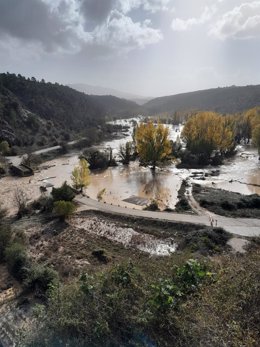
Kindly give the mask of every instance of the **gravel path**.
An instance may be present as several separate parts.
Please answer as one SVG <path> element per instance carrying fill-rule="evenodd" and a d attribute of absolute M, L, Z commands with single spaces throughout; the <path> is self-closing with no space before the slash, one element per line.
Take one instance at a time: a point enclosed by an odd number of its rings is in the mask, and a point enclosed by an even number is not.
<path fill-rule="evenodd" d="M 115 214 L 124 215 L 147 218 L 160 220 L 181 222 L 197 224 L 210 225 L 210 216 L 215 220 L 217 220 L 217 226 L 223 228 L 227 231 L 233 234 L 243 236 L 260 236 L 260 219 L 246 218 L 231 218 L 215 215 L 205 210 L 200 210 L 200 215 L 195 215 L 181 214 L 165 212 L 155 212 L 126 208 L 108 204 L 91 199 L 87 197 L 81 196 L 76 197 L 76 201 L 81 204 L 79 210 L 97 210 L 101 211 Z"/>

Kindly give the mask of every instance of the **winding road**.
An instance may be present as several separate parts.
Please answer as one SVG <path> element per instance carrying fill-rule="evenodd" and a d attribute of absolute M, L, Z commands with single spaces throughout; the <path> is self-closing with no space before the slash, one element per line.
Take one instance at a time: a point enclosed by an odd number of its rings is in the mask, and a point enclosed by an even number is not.
<path fill-rule="evenodd" d="M 104 202 L 100 202 L 84 196 L 77 196 L 75 200 L 81 205 L 80 210 L 96 210 L 109 213 L 121 215 L 138 217 L 164 221 L 179 222 L 191 223 L 195 224 L 210 225 L 210 217 L 217 221 L 217 226 L 222 228 L 235 235 L 252 237 L 255 236 L 260 236 L 260 219 L 246 218 L 230 218 L 216 215 L 204 209 L 198 207 L 195 200 L 191 195 L 189 199 L 191 205 L 199 215 L 183 214 L 168 212 L 154 212 L 121 207 L 107 204 Z"/>

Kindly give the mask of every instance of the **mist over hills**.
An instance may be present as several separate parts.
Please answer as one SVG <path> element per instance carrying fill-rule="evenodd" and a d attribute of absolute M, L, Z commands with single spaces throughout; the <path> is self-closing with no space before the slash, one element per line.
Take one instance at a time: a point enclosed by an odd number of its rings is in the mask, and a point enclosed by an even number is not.
<path fill-rule="evenodd" d="M 208 110 L 223 113 L 234 113 L 241 112 L 247 109 L 260 105 L 260 85 L 240 86 L 221 87 L 184 93 L 154 98 L 141 98 L 135 95 L 107 88 L 99 87 L 95 87 L 85 84 L 74 84 L 70 87 L 88 94 L 96 95 L 101 97 L 96 99 L 103 104 L 104 107 L 107 107 L 107 112 L 117 112 L 119 109 L 124 110 L 127 103 L 124 103 L 118 108 L 121 103 L 119 100 L 117 106 L 112 108 L 113 98 L 107 103 L 109 96 L 114 96 L 126 99 L 131 100 L 132 104 L 129 102 L 127 106 L 127 110 L 131 109 L 131 104 L 133 108 L 133 112 L 137 111 L 138 113 L 149 114 L 172 113 L 179 111 L 187 111 Z M 134 103 L 138 103 L 141 107 L 138 109 Z"/>
<path fill-rule="evenodd" d="M 152 97 L 145 97 L 138 95 L 133 94 L 117 90 L 112 88 L 108 88 L 100 86 L 95 86 L 87 84 L 81 83 L 77 83 L 75 84 L 68 84 L 68 86 L 76 90 L 84 93 L 89 95 L 108 96 L 112 96 L 133 101 L 140 105 L 142 105 L 152 99 Z"/>

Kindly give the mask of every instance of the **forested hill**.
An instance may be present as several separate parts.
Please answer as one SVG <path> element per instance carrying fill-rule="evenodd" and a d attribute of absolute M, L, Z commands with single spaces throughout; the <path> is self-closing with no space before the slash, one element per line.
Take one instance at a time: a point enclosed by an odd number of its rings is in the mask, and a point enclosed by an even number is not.
<path fill-rule="evenodd" d="M 105 112 L 105 113 L 108 117 L 112 115 L 121 117 L 123 116 L 127 117 L 139 114 L 143 114 L 144 112 L 143 108 L 139 105 L 132 101 L 124 99 L 121 99 L 117 97 L 110 95 L 106 95 L 102 96 L 92 95 L 92 99 L 96 101 L 98 105 L 100 105 Z"/>
<path fill-rule="evenodd" d="M 260 105 L 260 85 L 253 86 L 237 87 L 236 86 L 198 91 L 162 97 L 156 98 L 151 100 L 143 106 L 151 113 L 157 113 L 168 112 L 172 113 L 176 111 L 209 110 L 224 113 L 237 113 Z"/>
<path fill-rule="evenodd" d="M 86 129 L 96 129 L 109 117 L 111 118 L 115 116 L 126 117 L 138 113 L 139 106 L 132 102 L 114 97 L 110 96 L 100 97 L 90 96 L 63 85 L 47 83 L 43 80 L 39 83 L 35 78 L 27 79 L 20 75 L 8 74 L 0 74 L 0 140 L 5 139 L 14 144 L 21 146 L 28 146 L 37 141 L 39 146 L 49 145 L 62 140 L 67 140 L 82 132 Z"/>

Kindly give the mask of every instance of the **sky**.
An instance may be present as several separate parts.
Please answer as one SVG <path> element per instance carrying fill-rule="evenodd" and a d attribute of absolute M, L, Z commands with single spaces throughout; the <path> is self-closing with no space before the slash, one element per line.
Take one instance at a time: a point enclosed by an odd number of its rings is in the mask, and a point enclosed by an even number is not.
<path fill-rule="evenodd" d="M 0 0 L 0 71 L 20 74 L 62 84 L 83 83 L 108 87 L 143 96 L 154 97 L 223 86 L 260 84 L 260 0 L 76 0 Z"/>

